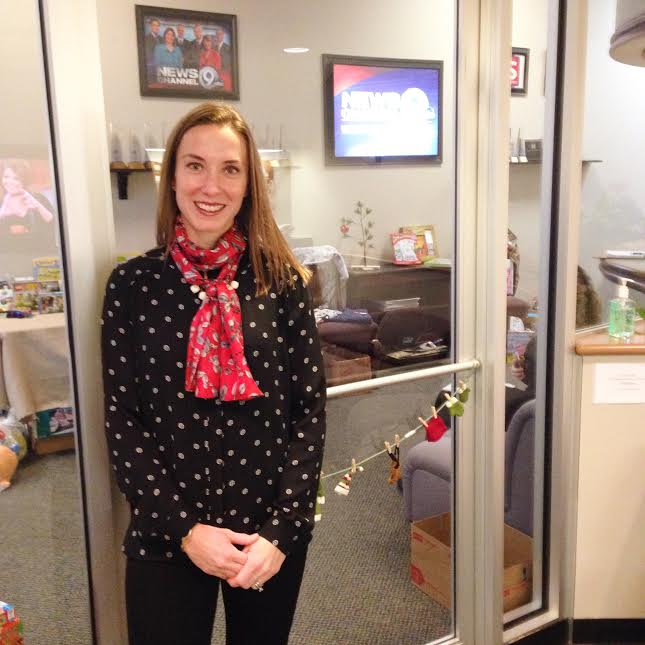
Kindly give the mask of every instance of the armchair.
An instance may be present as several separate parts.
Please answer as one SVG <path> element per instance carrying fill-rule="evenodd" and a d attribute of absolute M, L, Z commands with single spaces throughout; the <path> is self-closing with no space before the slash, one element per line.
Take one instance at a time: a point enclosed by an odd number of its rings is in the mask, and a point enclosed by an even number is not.
<path fill-rule="evenodd" d="M 405 516 L 409 522 L 451 511 L 452 443 L 452 431 L 448 431 L 436 444 L 424 441 L 411 448 L 404 463 L 402 482 Z M 535 432 L 535 398 L 522 404 L 513 415 L 506 432 L 505 463 L 505 522 L 525 534 L 532 535 L 533 529 L 534 436 Z"/>

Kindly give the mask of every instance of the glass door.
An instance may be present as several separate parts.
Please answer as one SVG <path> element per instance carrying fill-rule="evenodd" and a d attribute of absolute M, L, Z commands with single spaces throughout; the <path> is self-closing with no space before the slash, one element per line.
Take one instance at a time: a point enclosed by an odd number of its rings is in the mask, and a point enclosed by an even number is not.
<path fill-rule="evenodd" d="M 505 383 L 512 375 L 507 358 L 509 326 L 507 285 L 523 289 L 522 276 L 536 280 L 541 269 L 508 271 L 509 190 L 517 190 L 508 159 L 510 129 L 516 128 L 511 101 L 531 99 L 534 88 L 543 111 L 526 118 L 544 129 L 522 138 L 543 141 L 543 159 L 553 147 L 553 110 L 540 98 L 544 81 L 527 75 L 557 40 L 557 4 L 552 2 L 540 45 L 514 43 L 511 2 L 432 2 L 372 3 L 370 9 L 341 2 L 259 5 L 250 1 L 237 3 L 240 101 L 234 104 L 254 125 L 277 220 L 294 251 L 313 271 L 312 289 L 329 386 L 329 422 L 324 470 L 324 497 L 294 629 L 294 642 L 327 643 L 336 640 L 425 643 L 444 639 L 497 645 L 503 638 L 505 511 Z M 188 109 L 188 102 L 138 95 L 139 79 L 134 46 L 114 50 L 113 35 L 135 21 L 131 5 L 77 2 L 43 4 L 54 81 L 57 135 L 66 175 L 77 181 L 63 184 L 75 301 L 74 338 L 78 353 L 81 411 L 94 430 L 85 437 L 92 474 L 89 535 L 101 634 L 122 643 L 120 538 L 125 507 L 110 485 L 96 392 L 88 384 L 99 382 L 94 354 L 98 333 L 81 312 L 98 313 L 102 286 L 117 257 L 154 247 L 155 174 L 130 171 L 125 197 L 116 167 L 110 177 L 107 128 L 121 141 L 122 164 L 135 164 L 127 143 L 152 132 L 159 146 L 170 125 Z M 507 78 L 512 44 L 530 51 L 524 61 L 526 95 L 512 95 Z M 541 507 L 543 462 L 524 456 L 533 465 L 529 496 L 534 509 Z M 533 202 L 522 236 L 534 243 L 544 219 Z M 554 597 L 546 598 L 531 581 L 530 599 L 550 608 Z M 68 46 L 79 37 L 87 56 L 80 62 Z M 537 563 L 543 552 L 538 539 L 529 547 L 531 563 Z M 528 180 L 539 185 L 539 163 L 532 168 L 527 159 Z M 214 642 L 222 641 L 223 616 L 216 618 Z M 535 262 L 549 245 L 544 245 L 523 254 Z M 547 73 L 547 98 L 556 87 Z M 541 397 L 550 391 L 542 372 Z M 540 203 L 540 191 L 533 185 L 532 201 Z M 533 580 L 545 579 L 544 564 Z M 88 81 L 80 91 L 77 73 Z"/>
<path fill-rule="evenodd" d="M 454 393 L 459 384 L 445 367 L 456 361 L 453 286 L 455 271 L 456 167 L 457 15 L 453 1 L 373 3 L 369 7 L 333 0 L 323 4 L 237 2 L 240 100 L 236 106 L 254 126 L 277 220 L 297 257 L 313 271 L 312 292 L 329 389 L 328 424 L 323 472 L 324 494 L 292 634 L 293 641 L 326 644 L 337 640 L 425 643 L 455 634 L 453 573 L 454 435 L 457 430 L 442 390 Z M 157 135 L 186 111 L 186 104 L 134 96 L 122 101 L 122 70 L 117 81 L 108 25 L 118 17 L 105 10 L 101 29 L 106 115 L 122 142 L 147 127 Z M 113 202 L 117 254 L 137 253 L 153 246 L 155 185 L 152 173 L 131 174 L 127 201 L 119 198 L 113 178 Z M 179 29 L 178 19 L 160 10 L 143 21 L 144 32 L 158 18 L 162 29 Z M 457 377 L 473 388 L 473 363 Z M 189 40 L 197 25 L 188 19 L 180 21 Z M 218 615 L 213 638 L 222 640 L 223 615 Z M 205 34 L 215 33 L 216 22 L 204 19 Z M 432 560 L 434 544 L 443 557 Z M 136 82 L 136 68 L 127 71 Z"/>
<path fill-rule="evenodd" d="M 0 609 L 2 640 L 23 633 L 26 642 L 85 644 L 92 642 L 93 628 L 88 574 L 81 434 L 70 340 L 70 305 L 61 203 L 58 189 L 60 177 L 55 161 L 38 2 L 34 1 L 0 5 L 0 16 L 7 31 L 0 46 L 3 61 L 0 78 L 4 99 L 0 108 L 0 528 L 0 601 L 7 604 Z"/>

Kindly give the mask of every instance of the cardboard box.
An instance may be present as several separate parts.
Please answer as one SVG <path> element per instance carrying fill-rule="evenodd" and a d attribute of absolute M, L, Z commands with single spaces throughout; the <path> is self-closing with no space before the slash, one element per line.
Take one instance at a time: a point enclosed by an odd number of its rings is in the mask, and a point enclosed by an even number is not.
<path fill-rule="evenodd" d="M 353 351 L 339 346 L 331 345 L 325 345 L 323 349 L 323 359 L 328 387 L 352 382 L 360 380 L 371 379 L 372 375 L 371 366 L 371 360 L 368 355 Z"/>
<path fill-rule="evenodd" d="M 71 433 L 74 429 L 74 419 L 73 408 L 69 407 L 63 408 L 54 408 L 42 411 L 36 412 L 36 438 L 47 438 L 53 435 Z"/>
<path fill-rule="evenodd" d="M 451 536 L 451 521 L 450 512 L 411 523 L 411 581 L 420 589 L 432 597 L 445 607 L 450 609 L 452 597 Z M 529 602 L 532 596 L 532 538 L 505 524 L 504 529 L 504 565 L 503 590 L 503 608 L 505 612 Z"/>

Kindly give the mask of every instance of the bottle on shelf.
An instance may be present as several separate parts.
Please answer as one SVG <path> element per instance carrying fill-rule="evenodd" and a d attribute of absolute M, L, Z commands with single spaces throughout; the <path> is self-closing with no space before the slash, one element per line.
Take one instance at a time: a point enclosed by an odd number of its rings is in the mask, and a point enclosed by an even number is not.
<path fill-rule="evenodd" d="M 629 298 L 629 291 L 625 279 L 621 279 L 621 283 L 618 288 L 616 297 L 609 302 L 609 312 L 608 331 L 611 338 L 623 340 L 628 340 L 633 337 L 635 330 L 635 302 Z"/>
<path fill-rule="evenodd" d="M 117 127 L 116 128 L 112 122 L 108 122 L 108 132 L 110 151 L 110 169 L 126 169 L 127 165 L 124 160 L 122 143 L 120 133 Z"/>

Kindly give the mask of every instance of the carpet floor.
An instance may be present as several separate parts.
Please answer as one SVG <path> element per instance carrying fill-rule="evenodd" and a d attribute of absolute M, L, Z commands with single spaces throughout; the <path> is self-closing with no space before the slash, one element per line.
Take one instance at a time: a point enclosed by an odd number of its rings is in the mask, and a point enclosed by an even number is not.
<path fill-rule="evenodd" d="M 315 530 L 290 644 L 295 645 L 330 645 L 336 642 L 376 645 L 421 645 L 451 633 L 451 613 L 409 582 L 410 528 L 403 515 L 403 499 L 397 487 L 387 485 L 390 461 L 386 454 L 366 463 L 365 471 L 354 476 L 349 497 L 337 496 L 332 490 L 342 475 L 327 479 L 323 518 Z M 88 645 L 91 641 L 80 503 L 77 485 L 76 456 L 70 452 L 23 460 L 13 486 L 0 494 L 1 541 L 0 548 L 0 599 L 14 603 L 24 623 L 26 642 L 30 645 Z M 425 414 L 445 379 L 388 388 L 369 394 L 330 401 L 324 470 L 329 473 L 350 465 L 352 456 L 359 460 L 382 449 L 383 443 L 419 424 L 415 417 Z M 212 643 L 218 645 L 224 644 L 222 612 L 218 612 Z M 402 460 L 410 446 L 423 438 L 420 434 L 402 445 Z"/>

